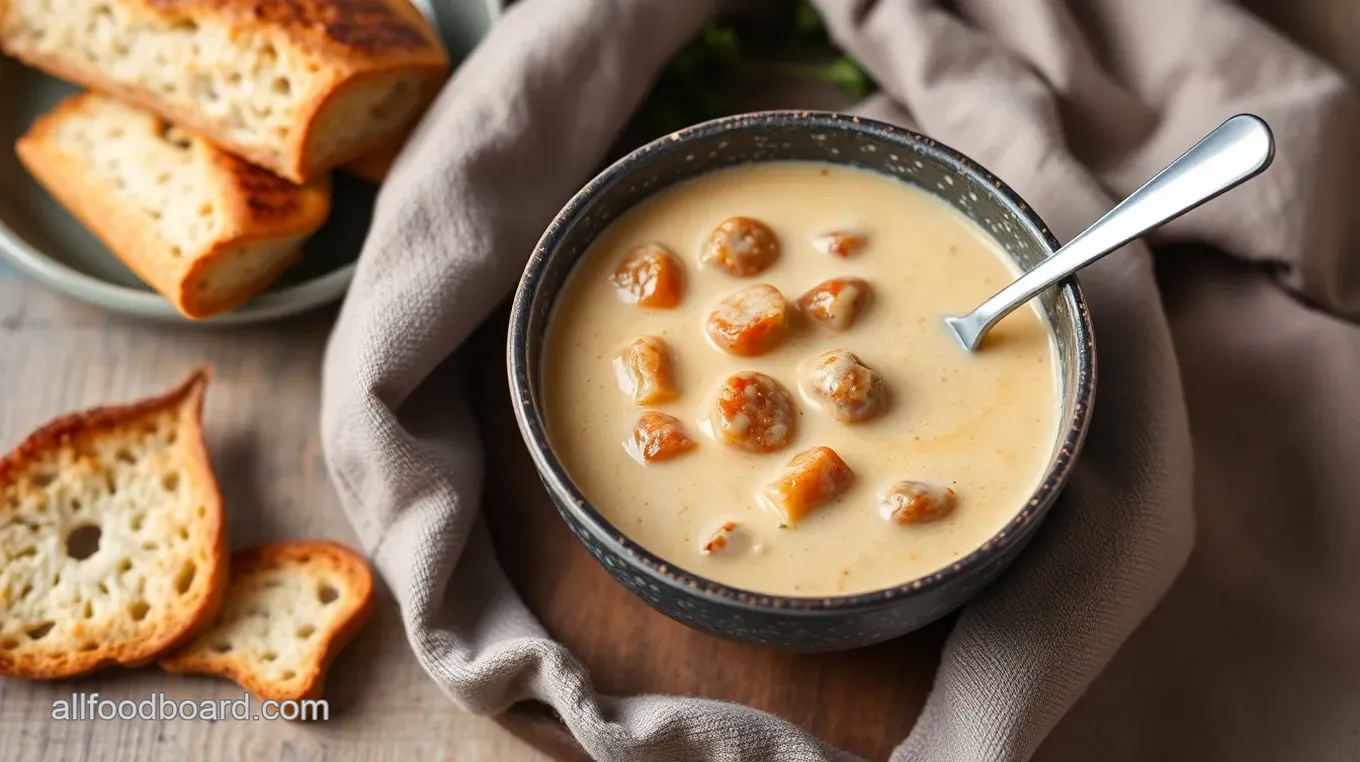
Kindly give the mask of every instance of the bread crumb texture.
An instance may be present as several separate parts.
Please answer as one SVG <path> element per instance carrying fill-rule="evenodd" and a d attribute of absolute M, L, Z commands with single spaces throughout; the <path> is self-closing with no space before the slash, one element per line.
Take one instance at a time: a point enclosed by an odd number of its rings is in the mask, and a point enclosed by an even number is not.
<path fill-rule="evenodd" d="M 224 606 L 213 624 L 184 649 L 163 659 L 161 665 L 169 671 L 214 674 L 232 679 L 261 698 L 279 700 L 321 697 L 326 672 L 332 660 L 370 617 L 372 604 L 372 576 L 366 562 L 350 550 L 327 541 L 302 541 L 261 546 L 238 552 L 231 558 L 232 580 Z"/>
<path fill-rule="evenodd" d="M 70 676 L 108 665 L 145 663 L 186 638 L 209 621 L 220 602 L 226 563 L 220 495 L 206 460 L 199 418 L 207 374 L 201 371 L 166 396 L 124 406 L 101 408 L 60 418 L 34 434 L 0 462 L 0 662 L 0 675 L 39 678 Z"/>
<path fill-rule="evenodd" d="M 434 32 L 404 0 L 11 0 L 0 4 L 0 45 L 8 52 L 57 75 L 130 98 L 178 123 L 197 128 L 225 147 L 298 183 L 326 169 L 388 143 L 419 114 L 447 70 L 447 55 Z"/>

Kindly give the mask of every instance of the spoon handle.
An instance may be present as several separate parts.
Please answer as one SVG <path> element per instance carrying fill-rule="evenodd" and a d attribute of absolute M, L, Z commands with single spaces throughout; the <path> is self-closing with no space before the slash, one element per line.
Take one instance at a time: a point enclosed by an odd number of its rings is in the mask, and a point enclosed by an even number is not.
<path fill-rule="evenodd" d="M 1176 218 L 1262 172 L 1271 164 L 1274 152 L 1273 136 L 1266 122 L 1253 115 L 1241 114 L 1230 118 L 1070 242 L 997 293 L 967 316 L 949 319 L 951 326 L 970 350 L 975 350 L 988 330 L 1009 313 L 1039 293 L 1137 237 Z"/>

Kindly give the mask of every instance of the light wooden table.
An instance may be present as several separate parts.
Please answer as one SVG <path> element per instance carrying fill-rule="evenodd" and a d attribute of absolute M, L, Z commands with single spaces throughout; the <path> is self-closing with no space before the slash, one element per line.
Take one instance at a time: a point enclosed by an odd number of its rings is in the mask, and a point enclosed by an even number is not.
<path fill-rule="evenodd" d="M 232 545 L 238 547 L 266 539 L 328 537 L 352 544 L 356 541 L 325 472 L 318 433 L 319 368 L 324 341 L 334 317 L 333 309 L 261 329 L 205 330 L 122 320 L 29 283 L 0 263 L 0 449 L 8 450 L 32 429 L 64 411 L 151 394 L 171 385 L 198 363 L 212 362 L 218 371 L 206 397 L 205 422 L 208 443 L 226 503 Z M 42 684 L 0 679 L 0 760 L 79 759 L 120 760 L 356 760 L 541 760 L 545 758 L 492 721 L 460 711 L 419 667 L 407 644 L 398 613 L 386 590 L 381 590 L 377 617 L 335 663 L 328 686 L 331 721 L 308 726 L 289 722 L 121 721 L 60 722 L 49 719 L 53 701 L 76 692 L 99 692 L 103 698 L 141 700 L 159 692 L 172 699 L 239 699 L 244 691 L 224 679 L 166 675 L 155 668 L 108 671 L 83 679 Z"/>

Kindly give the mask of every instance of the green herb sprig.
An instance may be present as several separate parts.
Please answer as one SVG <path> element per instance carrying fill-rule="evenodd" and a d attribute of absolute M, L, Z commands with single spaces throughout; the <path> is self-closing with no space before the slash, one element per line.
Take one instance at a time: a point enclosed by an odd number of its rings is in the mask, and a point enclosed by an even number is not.
<path fill-rule="evenodd" d="M 669 61 L 639 113 L 639 125 L 652 138 L 699 122 L 733 113 L 738 109 L 734 92 L 741 82 L 756 77 L 773 77 L 825 83 L 839 87 L 849 96 L 859 100 L 873 93 L 878 87 L 856 61 L 839 51 L 831 42 L 822 19 L 807 0 L 783 5 L 783 11 L 754 23 L 748 19 L 719 20 L 708 25 Z"/>

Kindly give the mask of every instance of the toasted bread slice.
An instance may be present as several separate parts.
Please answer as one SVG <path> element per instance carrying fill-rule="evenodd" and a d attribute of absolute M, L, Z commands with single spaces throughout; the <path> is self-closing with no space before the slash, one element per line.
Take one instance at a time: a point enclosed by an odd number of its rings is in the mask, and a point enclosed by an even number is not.
<path fill-rule="evenodd" d="M 261 699 L 278 701 L 321 698 L 327 670 L 336 656 L 372 616 L 373 579 L 368 564 L 351 550 L 329 541 L 299 541 L 260 546 L 232 554 L 231 581 L 225 605 L 212 625 L 184 648 L 163 658 L 159 664 L 169 672 L 214 674 L 230 678 Z"/>
<path fill-rule="evenodd" d="M 87 93 L 70 98 L 38 120 L 16 145 L 17 156 L 37 180 L 132 270 L 191 318 L 205 318 L 230 310 L 260 292 L 298 258 L 302 242 L 322 225 L 330 209 L 330 190 L 326 180 L 299 187 L 221 151 L 207 141 L 177 129 L 151 113 L 102 95 Z"/>
<path fill-rule="evenodd" d="M 143 664 L 182 643 L 212 620 L 226 591 L 228 555 L 221 500 L 204 445 L 200 416 L 208 372 L 202 369 L 166 395 L 126 405 L 100 408 L 63 417 L 35 432 L 0 464 L 0 675 L 38 679 L 68 677 L 107 666 Z"/>
<path fill-rule="evenodd" d="M 304 183 L 341 164 L 385 146 L 412 123 L 441 86 L 449 66 L 448 54 L 424 18 L 404 0 L 17 0 L 0 1 L 0 49 L 55 76 L 120 97 L 205 136 L 227 150 L 294 182 Z"/>

